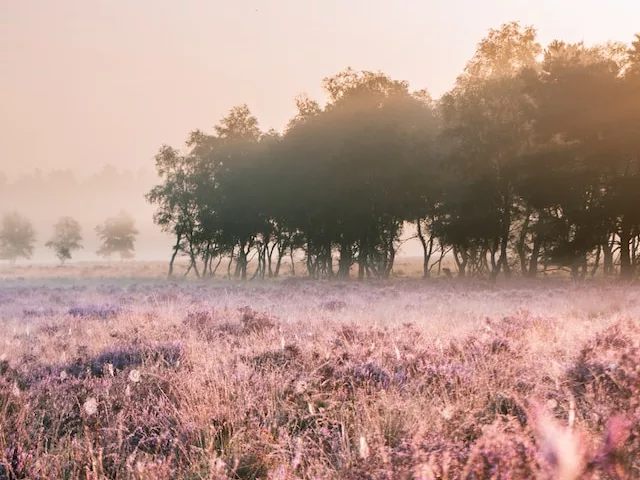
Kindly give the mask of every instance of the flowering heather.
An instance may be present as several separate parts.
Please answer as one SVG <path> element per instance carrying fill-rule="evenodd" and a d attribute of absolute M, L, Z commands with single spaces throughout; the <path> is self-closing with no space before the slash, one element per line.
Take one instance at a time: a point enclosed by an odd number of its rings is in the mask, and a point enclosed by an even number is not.
<path fill-rule="evenodd" d="M 117 317 L 120 310 L 120 307 L 109 305 L 95 305 L 91 304 L 89 305 L 75 306 L 68 308 L 68 314 L 74 317 L 102 319 L 104 320 Z"/>
<path fill-rule="evenodd" d="M 157 279 L 104 279 L 37 285 L 24 280 L 8 280 L 0 285 L 0 317 L 4 334 L 0 344 L 0 479 L 88 478 L 291 479 L 295 478 L 386 479 L 640 479 L 640 292 L 630 286 L 599 284 L 578 286 L 556 282 L 497 284 L 402 280 L 383 283 L 335 283 L 291 280 L 244 285 L 226 282 L 164 282 Z"/>

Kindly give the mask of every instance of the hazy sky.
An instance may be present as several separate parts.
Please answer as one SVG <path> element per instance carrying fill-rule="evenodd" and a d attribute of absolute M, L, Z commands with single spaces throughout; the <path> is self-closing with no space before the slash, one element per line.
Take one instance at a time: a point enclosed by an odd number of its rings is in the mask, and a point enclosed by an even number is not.
<path fill-rule="evenodd" d="M 514 19 L 537 27 L 543 45 L 555 38 L 593 43 L 614 39 L 629 42 L 640 28 L 640 0 L 393 0 L 0 0 L 0 170 L 12 174 L 37 168 L 72 168 L 86 173 L 109 163 L 121 168 L 153 167 L 153 156 L 163 142 L 181 146 L 188 132 L 197 128 L 208 130 L 234 105 L 246 102 L 264 127 L 281 128 L 295 111 L 293 97 L 303 91 L 319 99 L 321 79 L 350 66 L 356 69 L 380 69 L 396 78 L 409 80 L 414 89 L 427 88 L 436 98 L 449 88 L 488 29 Z"/>

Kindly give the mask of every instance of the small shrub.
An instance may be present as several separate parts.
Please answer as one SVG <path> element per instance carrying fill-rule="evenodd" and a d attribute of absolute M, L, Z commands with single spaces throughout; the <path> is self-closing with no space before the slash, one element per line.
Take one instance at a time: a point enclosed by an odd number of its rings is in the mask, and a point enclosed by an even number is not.
<path fill-rule="evenodd" d="M 248 306 L 237 309 L 241 314 L 241 321 L 245 330 L 248 332 L 261 332 L 272 329 L 276 326 L 276 320 L 265 312 L 259 312 L 254 310 Z"/>
<path fill-rule="evenodd" d="M 73 317 L 87 319 L 99 319 L 104 320 L 116 318 L 121 312 L 120 307 L 106 304 L 104 305 L 88 304 L 90 305 L 75 306 L 68 309 L 68 314 Z"/>

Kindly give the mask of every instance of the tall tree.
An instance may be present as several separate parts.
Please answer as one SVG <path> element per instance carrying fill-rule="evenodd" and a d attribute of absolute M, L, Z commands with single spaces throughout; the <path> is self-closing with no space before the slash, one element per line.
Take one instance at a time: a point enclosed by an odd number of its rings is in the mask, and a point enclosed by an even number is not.
<path fill-rule="evenodd" d="M 449 166 L 451 182 L 447 189 L 448 204 L 453 208 L 442 216 L 438 228 L 449 242 L 463 242 L 451 244 L 460 269 L 476 265 L 480 271 L 489 270 L 493 278 L 502 270 L 506 274 L 510 273 L 508 253 L 514 225 L 522 223 L 520 217 L 525 214 L 517 203 L 513 189 L 513 163 L 530 145 L 533 106 L 524 91 L 524 77 L 528 71 L 537 69 L 537 58 L 541 50 L 533 27 L 522 27 L 515 21 L 490 32 L 478 45 L 474 56 L 467 65 L 463 74 L 459 77 L 453 90 L 444 96 L 441 102 L 444 121 L 444 135 L 453 145 Z"/>
<path fill-rule="evenodd" d="M 195 258 L 198 252 L 197 224 L 200 207 L 196 197 L 196 190 L 198 183 L 199 163 L 194 156 L 183 156 L 175 149 L 165 145 L 160 150 L 155 157 L 157 173 L 163 182 L 146 194 L 147 201 L 158 206 L 154 216 L 154 222 L 160 226 L 163 231 L 173 234 L 175 238 L 172 255 L 170 260 L 168 276 L 172 276 L 174 268 L 174 262 L 179 252 L 183 252 L 188 255 L 196 272 L 199 276 Z M 198 139 L 199 132 L 194 132 L 191 139 Z"/>
<path fill-rule="evenodd" d="M 300 200 L 287 215 L 304 235 L 308 270 L 315 275 L 334 276 L 332 254 L 334 247 L 339 254 L 337 276 L 347 277 L 353 264 L 358 264 L 358 277 L 390 275 L 403 224 L 417 207 L 414 198 L 420 195 L 418 184 L 423 172 L 421 163 L 429 152 L 424 134 L 433 134 L 435 122 L 430 102 L 424 92 L 411 93 L 406 82 L 394 80 L 380 72 L 346 70 L 323 80 L 323 86 L 330 99 L 324 109 L 299 107 L 302 112 L 296 118 L 305 120 L 293 122 L 284 139 L 283 154 L 280 159 L 286 166 L 278 167 L 287 179 L 286 184 L 293 186 L 292 197 Z"/>
<path fill-rule="evenodd" d="M 546 50 L 542 70 L 532 90 L 538 110 L 535 130 L 538 144 L 546 145 L 542 153 L 555 158 L 542 173 L 549 183 L 556 175 L 561 183 L 560 190 L 550 193 L 545 200 L 548 208 L 560 209 L 562 221 L 570 235 L 554 248 L 568 257 L 575 275 L 580 264 L 586 269 L 586 257 L 597 247 L 605 252 L 605 259 L 611 255 L 610 233 L 616 237 L 620 252 L 621 275 L 626 278 L 634 276 L 630 250 L 639 220 L 634 204 L 638 201 L 638 160 L 636 134 L 638 124 L 637 115 L 630 106 L 635 96 L 632 90 L 627 90 L 623 73 L 626 67 L 624 59 L 624 47 L 615 44 L 587 47 L 583 43 L 571 44 L 555 41 Z"/>

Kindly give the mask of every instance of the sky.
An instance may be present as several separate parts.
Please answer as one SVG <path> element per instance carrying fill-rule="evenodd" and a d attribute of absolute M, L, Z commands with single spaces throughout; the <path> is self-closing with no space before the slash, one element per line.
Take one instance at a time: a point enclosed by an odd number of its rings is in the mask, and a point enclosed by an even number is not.
<path fill-rule="evenodd" d="M 190 131 L 197 129 L 208 131 L 235 105 L 247 103 L 264 128 L 282 128 L 295 112 L 294 96 L 306 92 L 313 98 L 322 99 L 321 80 L 346 68 L 380 70 L 397 79 L 408 80 L 415 90 L 426 88 L 436 98 L 449 89 L 487 31 L 513 19 L 536 27 L 543 46 L 555 39 L 592 44 L 613 40 L 629 42 L 640 29 L 640 0 L 297 0 L 0 0 L 0 170 L 10 177 L 34 170 L 68 169 L 87 175 L 109 164 L 121 169 L 153 168 L 153 156 L 164 142 L 180 148 Z"/>

